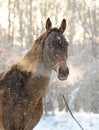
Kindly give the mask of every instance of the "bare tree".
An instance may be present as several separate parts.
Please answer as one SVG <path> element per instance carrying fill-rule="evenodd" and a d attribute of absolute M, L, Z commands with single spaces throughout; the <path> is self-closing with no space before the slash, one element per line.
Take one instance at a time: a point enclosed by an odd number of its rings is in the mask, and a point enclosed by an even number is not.
<path fill-rule="evenodd" d="M 8 30 L 8 40 L 10 44 L 10 30 L 11 26 L 10 13 L 10 4 L 11 4 L 10 0 L 8 2 L 8 13 L 9 11 L 8 18 L 9 23 Z"/>
<path fill-rule="evenodd" d="M 90 7 L 88 7 L 84 1 L 83 6 L 82 3 L 76 4 L 75 5 L 76 8 L 78 12 L 79 19 L 84 30 L 84 34 L 85 32 L 87 34 L 92 46 L 92 54 L 95 58 L 96 56 L 96 49 L 95 49 L 97 45 L 96 42 L 96 23 L 97 25 L 96 20 L 96 0 L 93 0 Z M 83 11 L 79 8 L 83 7 L 81 8 L 84 9 Z"/>

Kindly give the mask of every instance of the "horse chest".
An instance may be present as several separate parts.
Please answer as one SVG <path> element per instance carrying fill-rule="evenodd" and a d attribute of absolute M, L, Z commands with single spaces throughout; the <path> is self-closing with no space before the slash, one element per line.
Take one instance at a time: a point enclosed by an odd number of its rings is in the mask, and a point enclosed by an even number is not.
<path fill-rule="evenodd" d="M 49 78 L 48 77 L 40 76 L 32 76 L 30 80 L 29 81 L 27 88 L 28 88 L 28 93 L 30 100 L 30 101 L 37 102 L 37 100 L 41 99 L 39 98 L 42 97 L 47 87 L 49 82 Z"/>
<path fill-rule="evenodd" d="M 49 82 L 49 78 L 43 76 L 39 76 L 35 77 L 37 76 L 32 76 L 30 80 L 29 79 L 29 83 L 27 87 L 28 87 L 28 97 L 29 101 L 27 105 L 24 109 L 23 112 L 25 113 L 23 113 L 25 121 L 26 121 L 26 123 L 30 120 L 28 119 L 32 119 L 32 123 L 34 127 L 40 118 L 42 114 L 43 109 L 42 102 L 42 98 L 47 86 Z"/>

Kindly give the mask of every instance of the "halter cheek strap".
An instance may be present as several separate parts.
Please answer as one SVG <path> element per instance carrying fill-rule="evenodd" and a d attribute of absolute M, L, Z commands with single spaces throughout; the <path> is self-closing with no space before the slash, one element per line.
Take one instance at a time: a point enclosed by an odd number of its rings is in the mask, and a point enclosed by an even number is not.
<path fill-rule="evenodd" d="M 44 50 L 45 48 L 45 54 L 44 57 L 45 55 L 48 61 L 48 65 L 49 63 L 50 68 L 54 69 L 53 65 L 51 63 L 47 52 L 46 45 L 45 46 Z"/>
<path fill-rule="evenodd" d="M 57 65 L 52 65 L 49 58 L 46 45 L 45 42 L 45 41 L 51 32 L 54 31 L 58 32 L 60 31 L 56 28 L 52 28 L 51 31 L 49 31 L 45 37 L 41 40 L 41 43 L 45 44 L 42 46 L 44 46 L 45 54 L 43 54 L 45 58 L 46 57 L 48 61 L 48 63 L 50 67 L 51 68 L 55 70 L 56 66 Z M 43 41 L 42 42 L 42 40 L 43 40 Z"/>

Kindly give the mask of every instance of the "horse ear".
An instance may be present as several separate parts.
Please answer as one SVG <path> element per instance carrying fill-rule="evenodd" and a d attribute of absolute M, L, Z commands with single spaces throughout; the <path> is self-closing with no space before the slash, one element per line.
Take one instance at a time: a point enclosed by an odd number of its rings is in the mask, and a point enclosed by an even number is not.
<path fill-rule="evenodd" d="M 65 31 L 66 27 L 66 20 L 64 18 L 61 23 L 61 25 L 59 29 L 62 33 Z"/>
<path fill-rule="evenodd" d="M 51 29 L 52 25 L 50 18 L 48 18 L 46 22 L 46 29 L 48 33 Z"/>

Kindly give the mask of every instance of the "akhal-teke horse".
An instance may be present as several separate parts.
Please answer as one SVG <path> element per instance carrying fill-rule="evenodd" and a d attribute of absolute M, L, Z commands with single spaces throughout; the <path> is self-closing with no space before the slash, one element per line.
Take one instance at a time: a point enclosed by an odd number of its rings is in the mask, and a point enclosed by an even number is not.
<path fill-rule="evenodd" d="M 36 126 L 40 119 L 43 113 L 42 98 L 47 87 L 48 86 L 52 71 L 53 70 L 57 73 L 57 77 L 61 80 L 66 80 L 68 76 L 69 72 L 69 69 L 67 65 L 67 59 L 68 43 L 63 34 L 66 28 L 66 20 L 64 19 L 62 20 L 61 25 L 59 28 L 53 27 L 55 28 L 52 28 L 52 24 L 50 19 L 48 18 L 46 22 L 46 31 L 41 35 L 37 38 L 33 44 L 32 48 L 28 51 L 26 55 L 20 59 L 17 63 L 13 65 L 6 70 L 0 74 L 0 91 L 3 91 L 0 95 L 0 129 L 3 130 L 31 130 Z"/>

